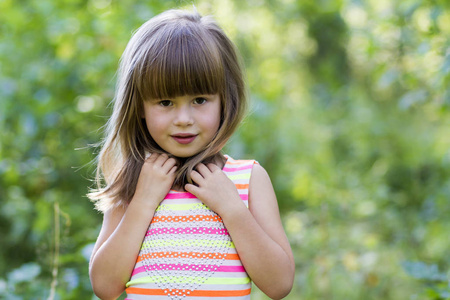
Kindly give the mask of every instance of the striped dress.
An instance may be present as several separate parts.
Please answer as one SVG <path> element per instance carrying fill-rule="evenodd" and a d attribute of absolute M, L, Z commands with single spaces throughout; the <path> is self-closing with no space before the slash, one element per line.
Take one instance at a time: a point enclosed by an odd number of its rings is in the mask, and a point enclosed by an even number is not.
<path fill-rule="evenodd" d="M 211 210 L 192 194 L 185 192 L 170 191 L 157 209 L 142 244 L 140 252 L 130 279 L 126 286 L 127 300 L 156 299 L 182 299 L 186 298 L 204 300 L 209 298 L 216 299 L 250 299 L 251 281 L 242 264 L 231 238 L 220 217 Z M 254 160 L 235 160 L 226 155 L 227 161 L 223 169 L 224 173 L 234 182 L 241 198 L 248 208 L 248 187 Z"/>

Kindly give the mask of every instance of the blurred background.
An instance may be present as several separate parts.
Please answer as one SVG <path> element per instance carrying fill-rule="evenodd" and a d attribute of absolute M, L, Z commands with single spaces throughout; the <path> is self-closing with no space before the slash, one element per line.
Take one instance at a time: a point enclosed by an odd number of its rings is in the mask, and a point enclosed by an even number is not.
<path fill-rule="evenodd" d="M 251 106 L 250 114 L 225 151 L 235 158 L 255 158 L 268 170 L 276 190 L 284 224 L 294 252 L 296 263 L 295 285 L 288 299 L 449 299 L 450 225 L 450 2 L 443 0 L 303 0 L 138 1 L 132 0 L 0 0 L 0 299 L 94 299 L 88 277 L 88 259 L 103 220 L 85 195 L 92 186 L 95 168 L 91 162 L 99 150 L 88 146 L 102 139 L 101 127 L 110 115 L 118 60 L 133 31 L 149 18 L 169 8 L 192 8 L 193 2 L 201 14 L 213 14 L 240 50 L 246 67 Z M 255 288 L 252 299 L 268 299 Z"/>

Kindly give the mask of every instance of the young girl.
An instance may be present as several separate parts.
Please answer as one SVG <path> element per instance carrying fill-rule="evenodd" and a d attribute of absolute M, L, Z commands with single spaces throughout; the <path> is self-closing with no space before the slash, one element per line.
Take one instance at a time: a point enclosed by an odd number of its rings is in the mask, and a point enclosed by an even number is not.
<path fill-rule="evenodd" d="M 98 189 L 89 195 L 104 214 L 103 224 L 90 261 L 90 277 L 94 292 L 100 299 L 116 299 L 126 290 L 127 299 L 221 299 L 225 298 L 250 299 L 251 280 L 266 294 L 275 300 L 285 297 L 293 287 L 294 263 L 290 246 L 281 224 L 276 198 L 268 175 L 260 165 L 251 160 L 235 160 L 221 153 L 222 148 L 241 121 L 246 105 L 243 77 L 234 45 L 210 17 L 201 17 L 198 13 L 172 10 L 154 17 L 139 28 L 130 41 L 121 59 L 113 113 L 106 128 L 106 136 L 99 156 L 97 177 Z M 103 177 L 105 185 L 100 184 Z"/>

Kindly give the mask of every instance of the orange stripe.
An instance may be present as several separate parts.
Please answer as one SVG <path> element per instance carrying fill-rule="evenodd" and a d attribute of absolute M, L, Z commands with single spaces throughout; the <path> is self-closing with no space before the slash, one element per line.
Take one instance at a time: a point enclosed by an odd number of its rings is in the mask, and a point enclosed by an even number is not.
<path fill-rule="evenodd" d="M 236 165 L 242 164 L 244 163 L 248 163 L 248 161 L 242 160 L 236 160 L 232 162 L 230 161 L 228 161 L 227 164 Z"/>
<path fill-rule="evenodd" d="M 235 160 L 233 161 L 227 161 L 226 165 L 227 164 L 235 165 L 242 164 L 247 164 L 251 162 L 251 160 Z M 259 164 L 257 161 L 254 161 L 254 163 Z"/>
<path fill-rule="evenodd" d="M 191 295 L 194 296 L 200 296 L 219 297 L 224 297 L 239 296 L 243 296 L 248 295 L 251 293 L 251 289 L 247 289 L 245 290 L 239 290 L 219 291 L 203 291 L 199 290 L 191 292 L 190 296 Z"/>
<path fill-rule="evenodd" d="M 168 295 L 161 289 L 147 289 L 131 287 L 126 289 L 126 293 L 129 294 L 148 295 Z"/>
<path fill-rule="evenodd" d="M 235 184 L 237 189 L 247 189 L 249 188 L 249 184 Z"/>
<path fill-rule="evenodd" d="M 153 218 L 152 223 L 161 222 L 180 222 L 199 221 L 209 221 L 222 222 L 222 219 L 217 215 L 195 215 L 193 216 L 158 216 Z"/>
<path fill-rule="evenodd" d="M 181 257 L 188 258 L 203 257 L 201 256 L 205 255 L 209 258 L 216 259 L 220 259 L 224 258 L 226 260 L 240 260 L 239 255 L 237 254 L 228 254 L 225 256 L 224 254 L 216 253 L 211 253 L 189 252 L 171 252 L 170 254 L 163 252 L 153 252 L 151 255 L 155 258 L 166 258 L 170 257 L 175 258 Z M 144 257 L 145 256 L 141 255 L 137 258 L 137 262 L 143 261 Z M 208 256 L 211 254 L 211 257 Z"/>
<path fill-rule="evenodd" d="M 251 289 L 246 289 L 244 290 L 231 290 L 225 291 L 211 290 L 213 291 L 197 290 L 192 291 L 187 295 L 193 297 L 197 296 L 198 297 L 206 297 L 204 296 L 213 297 L 220 297 L 243 296 L 251 294 Z M 176 295 L 180 295 L 180 290 L 182 295 L 183 294 L 182 290 L 177 289 L 173 289 L 169 292 L 164 294 L 164 290 L 158 289 L 150 289 L 130 287 L 126 289 L 126 294 L 149 295 L 167 295 L 170 293 L 175 296 Z"/>

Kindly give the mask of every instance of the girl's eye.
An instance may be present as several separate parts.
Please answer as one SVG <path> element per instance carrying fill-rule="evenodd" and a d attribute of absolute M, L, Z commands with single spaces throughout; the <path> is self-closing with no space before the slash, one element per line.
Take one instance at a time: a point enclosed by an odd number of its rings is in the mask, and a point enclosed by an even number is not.
<path fill-rule="evenodd" d="M 194 103 L 197 104 L 204 104 L 207 100 L 204 98 L 198 97 L 200 98 L 195 98 Z"/>
<path fill-rule="evenodd" d="M 159 102 L 160 105 L 166 107 L 170 106 L 172 105 L 172 101 L 168 100 L 163 100 Z"/>

